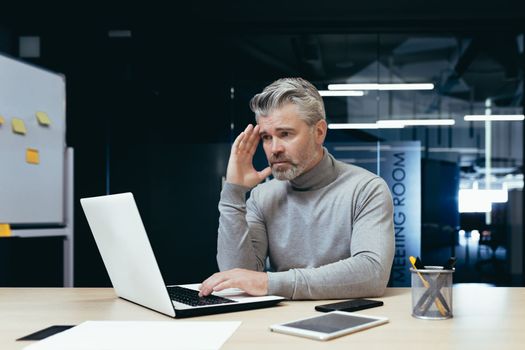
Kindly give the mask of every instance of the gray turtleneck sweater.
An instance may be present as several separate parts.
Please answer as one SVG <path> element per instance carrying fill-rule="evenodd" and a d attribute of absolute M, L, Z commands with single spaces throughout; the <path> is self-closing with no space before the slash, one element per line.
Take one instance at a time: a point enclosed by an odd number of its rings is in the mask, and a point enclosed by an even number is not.
<path fill-rule="evenodd" d="M 264 271 L 267 256 L 270 262 L 270 271 L 268 275 L 268 294 L 280 295 L 290 299 L 316 299 L 374 297 L 382 295 L 388 282 L 394 254 L 393 208 L 390 192 L 383 179 L 361 168 L 338 161 L 324 149 L 324 157 L 315 167 L 291 181 L 272 180 L 256 186 L 251 192 L 250 198 L 246 201 L 246 194 L 249 188 L 228 183 L 224 184 L 219 204 L 220 217 L 219 222 L 217 262 L 221 271 L 237 268 Z"/>

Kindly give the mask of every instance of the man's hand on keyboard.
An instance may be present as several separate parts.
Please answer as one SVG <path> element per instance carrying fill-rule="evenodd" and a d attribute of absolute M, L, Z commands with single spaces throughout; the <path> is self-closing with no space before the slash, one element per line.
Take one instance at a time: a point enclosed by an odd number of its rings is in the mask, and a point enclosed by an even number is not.
<path fill-rule="evenodd" d="M 203 282 L 200 288 L 199 296 L 206 296 L 215 291 L 220 291 L 229 288 L 238 288 L 243 290 L 250 295 L 257 296 L 267 295 L 268 289 L 268 277 L 266 273 L 243 269 L 236 268 L 231 270 L 220 272 L 214 274 Z"/>

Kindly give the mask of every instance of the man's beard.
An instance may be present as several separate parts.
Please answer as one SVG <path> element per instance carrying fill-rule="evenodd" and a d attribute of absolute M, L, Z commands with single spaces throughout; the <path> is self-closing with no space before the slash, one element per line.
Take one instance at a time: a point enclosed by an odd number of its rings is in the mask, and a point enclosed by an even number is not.
<path fill-rule="evenodd" d="M 278 180 L 284 181 L 287 180 L 292 180 L 301 175 L 310 164 L 317 158 L 318 154 L 318 150 L 316 150 L 314 145 L 310 144 L 306 151 L 299 154 L 299 160 L 295 161 L 291 159 L 284 156 L 282 157 L 270 157 L 270 163 L 278 161 L 285 161 L 289 164 L 289 168 L 285 170 L 279 170 L 272 166 L 272 175 Z"/>
<path fill-rule="evenodd" d="M 305 165 L 298 164 L 292 163 L 288 163 L 290 164 L 290 168 L 282 171 L 276 169 L 272 167 L 272 173 L 274 177 L 278 180 L 293 180 L 303 172 L 305 168 Z"/>

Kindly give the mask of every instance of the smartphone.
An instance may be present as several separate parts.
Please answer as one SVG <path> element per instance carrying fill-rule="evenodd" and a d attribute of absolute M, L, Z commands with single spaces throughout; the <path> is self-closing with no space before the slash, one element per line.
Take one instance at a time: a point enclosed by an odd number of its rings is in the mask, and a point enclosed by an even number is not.
<path fill-rule="evenodd" d="M 338 311 L 352 312 L 366 309 L 381 306 L 385 303 L 381 301 L 366 299 L 353 299 L 346 301 L 328 304 L 320 305 L 315 306 L 315 310 L 323 312 Z"/>
<path fill-rule="evenodd" d="M 318 340 L 327 340 L 383 324 L 388 322 L 388 319 L 384 317 L 370 316 L 337 311 L 334 311 L 329 313 L 281 324 L 277 324 L 270 327 L 271 331 L 292 335 L 300 336 Z"/>

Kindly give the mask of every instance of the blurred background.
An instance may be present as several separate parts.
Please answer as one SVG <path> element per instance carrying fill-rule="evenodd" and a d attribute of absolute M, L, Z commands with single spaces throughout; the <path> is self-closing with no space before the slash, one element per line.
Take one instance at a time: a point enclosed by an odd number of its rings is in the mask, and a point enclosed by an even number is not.
<path fill-rule="evenodd" d="M 426 265 L 442 265 L 451 255 L 458 258 L 454 282 L 512 286 L 524 286 L 523 165 L 523 95 L 525 4 L 519 1 L 379 1 L 360 2 L 268 1 L 261 3 L 245 1 L 182 3 L 168 9 L 153 3 L 132 6 L 128 4 L 80 5 L 72 9 L 43 5 L 0 13 L 0 53 L 66 76 L 66 144 L 74 149 L 74 286 L 111 286 L 78 201 L 82 197 L 133 191 L 167 284 L 202 279 L 216 271 L 217 205 L 232 140 L 254 118 L 247 105 L 251 97 L 277 78 L 300 76 L 310 81 L 323 93 L 329 126 L 327 147 L 340 159 L 374 171 L 388 181 L 394 196 L 397 246 L 395 264 L 402 272 L 411 253 L 419 254 Z M 14 237 L 0 237 L 0 286 L 63 286 L 63 237 Z M 404 285 L 403 280 L 396 281 L 394 268 L 391 285 Z M 262 152 L 255 162 L 264 167 Z"/>

